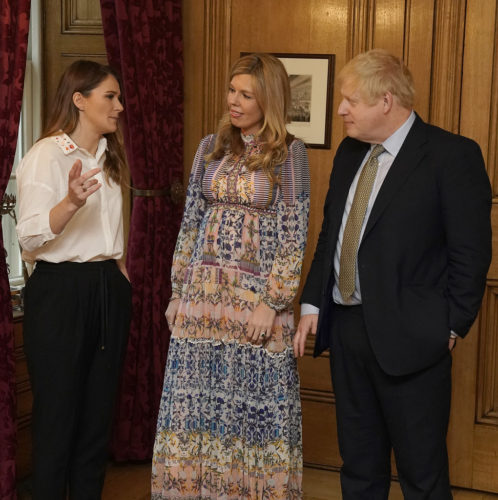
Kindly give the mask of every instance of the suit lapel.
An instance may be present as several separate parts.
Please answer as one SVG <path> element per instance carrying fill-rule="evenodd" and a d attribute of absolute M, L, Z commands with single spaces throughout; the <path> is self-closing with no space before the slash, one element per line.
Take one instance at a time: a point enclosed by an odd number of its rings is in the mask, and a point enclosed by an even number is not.
<path fill-rule="evenodd" d="M 332 187 L 333 191 L 329 213 L 331 224 L 329 232 L 329 239 L 335 244 L 342 220 L 348 194 L 352 183 L 363 160 L 369 149 L 369 144 L 355 141 L 353 150 L 343 153 L 344 158 L 342 158 L 334 166 L 336 169 Z"/>
<path fill-rule="evenodd" d="M 406 138 L 388 173 L 381 187 L 370 214 L 362 239 L 369 233 L 400 188 L 410 175 L 420 164 L 425 154 L 425 150 L 424 145 L 427 141 L 427 134 L 426 125 L 418 116 Z"/>

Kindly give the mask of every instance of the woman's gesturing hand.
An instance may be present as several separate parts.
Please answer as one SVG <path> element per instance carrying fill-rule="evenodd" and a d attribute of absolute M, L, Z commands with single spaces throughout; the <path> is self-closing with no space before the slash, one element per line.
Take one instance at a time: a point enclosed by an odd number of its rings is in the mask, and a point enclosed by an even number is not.
<path fill-rule="evenodd" d="M 68 194 L 56 205 L 50 210 L 49 220 L 50 228 L 54 234 L 60 234 L 64 229 L 67 224 L 75 214 L 86 202 L 87 198 L 99 189 L 101 185 L 97 180 L 92 178 L 101 170 L 98 166 L 86 172 L 82 175 L 82 164 L 81 160 L 76 160 L 69 172 L 68 185 Z"/>
<path fill-rule="evenodd" d="M 82 164 L 81 160 L 76 160 L 69 172 L 68 189 L 68 199 L 74 206 L 79 208 L 85 204 L 88 197 L 98 190 L 101 186 L 97 179 L 92 178 L 102 170 L 98 167 L 94 168 L 81 175 L 82 168 Z"/>
<path fill-rule="evenodd" d="M 247 336 L 249 341 L 256 344 L 260 344 L 269 339 L 276 315 L 276 311 L 263 303 L 260 303 L 253 311 L 249 319 L 247 327 Z"/>

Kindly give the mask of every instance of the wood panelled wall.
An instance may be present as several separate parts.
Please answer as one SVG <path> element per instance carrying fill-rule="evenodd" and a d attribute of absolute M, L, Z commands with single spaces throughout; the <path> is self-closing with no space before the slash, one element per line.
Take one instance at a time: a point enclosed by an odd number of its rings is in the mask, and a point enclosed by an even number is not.
<path fill-rule="evenodd" d="M 477 140 L 481 146 L 493 188 L 493 258 L 481 313 L 468 337 L 454 351 L 454 383 L 452 416 L 448 435 L 452 484 L 457 486 L 498 492 L 498 309 L 498 49 L 498 16 L 496 0 L 285 0 L 183 0 L 185 62 L 185 181 L 199 140 L 205 134 L 214 131 L 224 108 L 227 73 L 231 63 L 243 52 L 257 51 L 283 53 L 332 53 L 336 55 L 336 72 L 355 54 L 376 47 L 386 48 L 404 59 L 413 73 L 417 89 L 416 110 L 426 121 Z M 327 356 L 311 359 L 311 341 L 306 355 L 299 365 L 302 383 L 304 455 L 307 465 L 334 469 L 340 466 L 335 427 L 334 394 L 329 379 Z M 309 242 L 302 276 L 307 274 L 321 223 L 323 204 L 334 153 L 344 134 L 341 119 L 335 114 L 340 98 L 339 89 L 334 88 L 332 146 L 330 150 L 309 150 L 312 188 Z"/>

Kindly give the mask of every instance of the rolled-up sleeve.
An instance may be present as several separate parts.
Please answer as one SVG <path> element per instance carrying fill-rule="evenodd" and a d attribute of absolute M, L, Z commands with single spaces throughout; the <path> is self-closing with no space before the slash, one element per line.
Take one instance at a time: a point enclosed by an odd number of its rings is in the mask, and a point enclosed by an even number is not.
<path fill-rule="evenodd" d="M 60 182 L 58 175 L 60 169 L 55 159 L 46 158 L 42 147 L 39 151 L 34 151 L 23 159 L 17 170 L 18 223 L 16 229 L 20 245 L 26 251 L 33 252 L 49 241 L 58 236 L 51 231 L 49 219 L 51 210 L 60 200 L 61 196 L 58 189 Z"/>

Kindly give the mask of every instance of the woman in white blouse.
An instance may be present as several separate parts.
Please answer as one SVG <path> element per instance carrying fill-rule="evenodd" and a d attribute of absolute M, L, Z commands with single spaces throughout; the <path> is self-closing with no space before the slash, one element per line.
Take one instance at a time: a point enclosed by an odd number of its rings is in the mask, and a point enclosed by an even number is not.
<path fill-rule="evenodd" d="M 25 289 L 24 340 L 33 394 L 33 499 L 100 499 L 103 486 L 114 403 L 128 333 L 131 305 L 131 289 L 123 258 L 122 184 L 127 166 L 118 123 L 122 108 L 118 79 L 111 68 L 89 61 L 76 61 L 65 72 L 61 79 L 46 129 L 41 138 L 25 156 L 17 170 L 19 212 L 18 235 L 23 251 L 23 259 L 36 265 Z"/>

